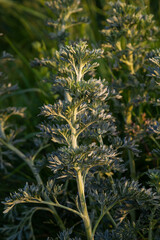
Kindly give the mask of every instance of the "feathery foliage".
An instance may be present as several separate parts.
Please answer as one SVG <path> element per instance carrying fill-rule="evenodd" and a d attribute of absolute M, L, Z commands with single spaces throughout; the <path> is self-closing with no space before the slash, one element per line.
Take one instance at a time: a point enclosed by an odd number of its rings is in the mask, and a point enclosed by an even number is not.
<path fill-rule="evenodd" d="M 156 158 L 160 153 L 158 140 L 160 132 L 158 118 L 141 125 L 141 131 L 139 135 L 135 132 L 129 133 L 134 121 L 142 121 L 142 117 L 135 117 L 139 104 L 144 105 L 147 101 L 157 108 L 159 107 L 159 100 L 155 101 L 154 88 L 158 94 L 158 88 L 155 83 L 159 77 L 159 50 L 149 51 L 149 43 L 157 33 L 157 28 L 151 15 L 146 15 L 144 10 L 119 1 L 111 5 L 106 27 L 103 31 L 106 41 L 99 49 L 89 47 L 87 41 L 81 40 L 69 42 L 68 33 L 68 28 L 88 21 L 79 14 L 82 10 L 79 1 L 72 0 L 68 1 L 52 1 L 45 3 L 53 13 L 55 18 L 47 22 L 48 26 L 53 27 L 53 31 L 50 35 L 57 43 L 57 50 L 51 51 L 50 57 L 46 57 L 46 53 L 42 54 L 42 58 L 33 60 L 32 65 L 44 67 L 50 84 L 51 90 L 56 96 L 52 102 L 48 103 L 48 99 L 41 108 L 40 118 L 46 119 L 39 125 L 39 131 L 34 141 L 28 142 L 20 133 L 20 128 L 12 124 L 11 116 L 16 115 L 24 117 L 24 108 L 10 107 L 0 111 L 0 137 L 1 159 L 5 158 L 4 165 L 7 171 L 7 162 L 15 164 L 13 160 L 20 161 L 26 166 L 32 177 L 28 179 L 25 185 L 12 193 L 3 201 L 4 207 L 4 213 L 9 222 L 0 229 L 7 240 L 25 239 L 30 240 L 38 239 L 37 232 L 46 226 L 45 218 L 48 224 L 52 224 L 50 230 L 43 237 L 59 240 L 69 239 L 78 240 L 82 239 L 95 240 L 119 240 L 158 239 L 160 222 L 160 190 L 159 186 L 160 178 L 159 168 L 154 168 L 142 173 L 147 179 L 144 184 L 136 179 L 135 158 L 142 154 L 137 145 L 141 141 L 147 142 L 147 135 L 157 147 L 152 153 Z M 100 58 L 107 59 L 113 78 L 113 83 L 102 78 L 97 70 Z M 18 88 L 2 82 L 0 89 L 0 97 Z M 143 64 L 150 58 L 153 65 L 149 67 L 149 75 Z M 118 126 L 117 113 L 123 115 L 122 129 Z M 131 179 L 128 178 L 128 167 L 129 163 Z M 119 106 L 119 111 L 115 112 L 115 106 Z M 42 217 L 37 221 L 36 215 Z M 41 221 L 41 225 L 37 227 L 38 222 Z M 11 56 L 4 54 L 7 58 Z"/>

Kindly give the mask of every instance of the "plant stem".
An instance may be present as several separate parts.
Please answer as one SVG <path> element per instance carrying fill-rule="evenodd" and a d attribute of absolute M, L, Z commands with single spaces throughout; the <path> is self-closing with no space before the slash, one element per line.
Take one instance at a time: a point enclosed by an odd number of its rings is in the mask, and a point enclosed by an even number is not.
<path fill-rule="evenodd" d="M 99 224 L 103 217 L 107 214 L 112 223 L 115 228 L 117 228 L 117 224 L 116 223 L 109 212 L 109 210 L 113 208 L 118 202 L 119 201 L 115 202 L 109 207 L 104 211 L 103 209 L 103 211 L 97 220 L 93 229 L 93 235 L 94 237 L 97 228 Z"/>
<path fill-rule="evenodd" d="M 136 179 L 136 171 L 134 158 L 133 154 L 129 149 L 128 152 L 130 166 L 130 171 L 131 179 L 134 180 Z"/>
<path fill-rule="evenodd" d="M 112 187 L 113 193 L 114 191 L 114 195 L 116 193 L 114 181 L 112 176 L 110 176 L 112 175 L 108 176 Z"/>
<path fill-rule="evenodd" d="M 43 201 L 42 204 L 52 205 L 53 206 L 67 210 L 75 214 L 76 214 L 82 218 L 83 218 L 83 215 L 79 212 L 71 208 L 65 206 L 58 203 L 49 202 L 47 201 Z"/>
<path fill-rule="evenodd" d="M 136 173 L 135 164 L 134 157 L 131 151 L 129 149 L 128 152 L 130 165 L 130 169 L 131 179 L 135 179 L 136 177 Z M 127 112 L 126 121 L 127 125 L 131 125 L 132 121 L 132 116 L 133 104 L 130 104 L 131 100 L 131 93 L 129 89 L 128 96 L 128 103 L 130 106 L 128 108 Z M 130 72 L 132 75 L 135 74 L 134 66 L 133 51 L 129 51 L 129 65 L 128 65 Z"/>
<path fill-rule="evenodd" d="M 136 178 L 136 173 L 135 162 L 133 154 L 129 149 L 128 152 L 130 167 L 130 175 L 132 180 L 135 180 Z M 132 121 L 132 116 L 133 104 L 129 103 L 131 102 L 131 93 L 129 90 L 128 95 L 128 102 L 129 106 L 127 112 L 126 121 L 127 125 L 131 125 Z M 133 51 L 129 51 L 129 66 L 128 64 L 130 72 L 132 75 L 135 74 L 134 66 Z M 132 211 L 131 214 L 132 224 L 134 224 L 136 219 L 135 212 L 136 211 Z"/>
<path fill-rule="evenodd" d="M 146 239 L 140 232 L 141 231 L 137 231 L 137 232 L 143 240 L 147 240 Z"/>
<path fill-rule="evenodd" d="M 77 176 L 76 177 L 78 192 L 81 206 L 81 210 L 83 215 L 82 217 L 84 224 L 87 237 L 88 240 L 94 240 L 94 238 L 92 236 L 92 229 L 90 220 L 87 208 L 87 206 L 85 198 L 84 181 L 84 179 L 82 175 L 82 171 L 79 167 L 75 168 L 77 172 Z M 75 127 L 76 122 L 77 108 L 75 108 L 73 113 L 72 122 L 71 136 L 72 144 L 72 148 L 76 150 L 77 146 L 78 148 L 77 142 L 76 129 L 76 125 Z"/>
<path fill-rule="evenodd" d="M 134 159 L 133 154 L 129 149 L 128 151 L 129 160 L 130 166 L 130 171 L 131 179 L 134 180 L 136 179 L 136 174 L 135 163 Z M 135 210 L 131 211 L 130 215 L 131 215 L 132 224 L 134 224 L 136 219 L 135 211 L 133 211 Z"/>
<path fill-rule="evenodd" d="M 88 213 L 87 206 L 85 198 L 84 187 L 84 182 L 82 174 L 80 168 L 79 171 L 77 173 L 77 184 L 78 190 L 81 206 L 82 211 L 83 215 L 83 221 L 84 223 L 87 236 L 87 239 L 90 240 L 94 240 L 93 236 L 92 235 L 92 229 L 90 219 Z"/>
<path fill-rule="evenodd" d="M 76 149 L 78 147 L 77 144 L 76 128 L 75 126 L 76 122 L 76 120 L 77 110 L 75 107 L 73 114 L 72 124 L 73 126 L 71 130 L 71 137 L 72 145 L 73 149 Z"/>
<path fill-rule="evenodd" d="M 130 105 L 128 108 L 126 115 L 126 121 L 127 125 L 130 125 L 132 122 L 132 115 L 133 105 Z M 129 99 L 128 102 L 129 104 Z"/>
<path fill-rule="evenodd" d="M 153 238 L 152 233 L 154 232 L 152 232 L 154 225 L 153 220 L 155 212 L 157 208 L 158 207 L 154 207 L 153 211 L 152 209 L 151 217 L 149 225 L 148 239 L 148 240 L 152 240 Z"/>
<path fill-rule="evenodd" d="M 134 65 L 133 52 L 131 49 L 129 52 L 129 63 L 128 67 L 129 65 L 129 69 L 132 75 L 133 74 L 135 73 L 134 69 Z"/>
<path fill-rule="evenodd" d="M 130 104 L 131 100 L 131 93 L 129 89 L 128 96 L 128 102 L 129 106 L 127 112 L 126 121 L 127 125 L 130 125 L 132 122 L 132 116 L 133 104 Z M 129 55 L 128 66 L 131 74 L 133 75 L 135 73 L 134 69 L 134 65 L 133 52 L 131 51 L 129 51 Z"/>
<path fill-rule="evenodd" d="M 151 140 L 152 139 L 159 149 L 160 149 L 160 145 L 153 136 L 150 136 Z"/>
<path fill-rule="evenodd" d="M 33 164 L 30 159 L 25 156 L 22 152 L 13 145 L 9 143 L 8 143 L 2 139 L 0 139 L 0 140 L 2 143 L 3 144 L 9 149 L 12 151 L 19 157 L 28 165 L 36 179 L 38 184 L 40 185 L 44 184 L 43 183 L 40 176 L 36 171 L 36 169 L 35 169 Z"/>
<path fill-rule="evenodd" d="M 5 135 L 4 130 L 4 126 L 3 122 L 0 121 L 0 135 L 4 140 L 6 136 Z"/>
<path fill-rule="evenodd" d="M 96 222 L 96 223 L 93 229 L 93 237 L 95 234 L 96 230 L 98 226 L 105 214 L 103 213 L 105 212 L 101 213 L 101 214 L 97 221 Z"/>
<path fill-rule="evenodd" d="M 112 223 L 115 228 L 117 228 L 117 225 L 113 218 L 108 210 L 107 209 L 106 213 L 108 217 Z"/>

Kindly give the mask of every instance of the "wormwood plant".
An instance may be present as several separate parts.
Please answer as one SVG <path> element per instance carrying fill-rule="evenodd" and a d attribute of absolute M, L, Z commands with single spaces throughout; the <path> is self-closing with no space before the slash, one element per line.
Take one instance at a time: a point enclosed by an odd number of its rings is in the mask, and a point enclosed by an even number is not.
<path fill-rule="evenodd" d="M 155 49 L 157 50 L 153 50 L 150 54 L 149 53 L 150 57 L 149 59 L 152 65 L 148 67 L 149 72 L 151 72 L 148 75 L 153 78 L 156 79 L 156 82 L 158 86 L 158 90 L 159 90 L 160 82 L 159 84 L 160 68 L 160 56 L 159 49 Z M 159 118 L 157 119 L 153 119 L 150 128 L 151 138 L 154 142 L 156 146 L 156 147 L 152 152 L 154 156 L 155 154 L 158 158 L 159 160 L 160 154 L 160 146 L 159 142 L 160 136 L 160 120 Z M 159 195 L 160 191 L 160 185 L 159 187 L 160 179 L 160 172 L 159 168 L 155 169 L 151 169 L 148 171 L 148 175 L 150 179 L 150 184 L 155 190 Z M 153 230 L 155 227 L 157 223 L 157 219 L 160 217 L 156 214 L 158 214 L 157 207 L 155 206 L 152 212 L 151 216 L 151 220 L 149 228 L 149 233 L 148 235 L 149 239 L 153 239 L 154 237 Z M 159 103 L 159 100 L 158 98 L 155 102 L 155 107 L 156 105 L 158 109 L 160 105 Z M 159 96 L 159 94 L 156 95 Z"/>
<path fill-rule="evenodd" d="M 68 29 L 72 28 L 72 27 L 80 24 L 85 23 L 88 21 L 87 18 L 83 17 L 81 17 L 79 13 L 84 9 L 81 7 L 80 6 L 80 0 L 68 0 L 70 1 L 63 0 L 59 0 L 57 1 L 46 1 L 46 6 L 48 6 L 50 8 L 54 15 L 54 19 L 50 19 L 47 21 L 47 25 L 53 28 L 53 32 L 52 32 L 49 34 L 52 39 L 55 39 L 61 42 L 65 42 L 64 41 L 68 35 Z"/>
<path fill-rule="evenodd" d="M 18 225 L 4 226 L 3 231 L 8 235 L 8 239 L 35 239 L 34 232 L 32 225 L 32 218 L 35 212 L 39 210 L 51 211 L 59 227 L 65 230 L 58 234 L 58 239 L 69 239 L 69 235 L 74 239 L 132 239 L 136 239 L 136 234 L 145 235 L 147 231 L 147 220 L 143 226 L 144 221 L 142 216 L 149 214 L 152 209 L 156 204 L 159 209 L 158 200 L 158 195 L 150 189 L 147 190 L 137 182 L 133 181 L 129 181 L 122 177 L 119 179 L 116 178 L 118 172 L 123 173 L 125 169 L 120 156 L 120 152 L 122 148 L 131 148 L 136 151 L 135 146 L 130 144 L 125 138 L 123 142 L 117 135 L 116 131 L 115 120 L 109 110 L 108 101 L 111 98 L 120 98 L 115 92 L 110 90 L 105 80 L 97 79 L 92 76 L 95 69 L 98 65 L 94 59 L 101 57 L 102 53 L 101 49 L 96 49 L 92 50 L 88 49 L 86 42 L 81 41 L 64 47 L 58 52 L 53 60 L 43 60 L 43 65 L 52 67 L 55 60 L 58 62 L 59 70 L 53 84 L 53 88 L 62 89 L 64 94 L 64 100 L 58 100 L 56 104 L 43 105 L 41 114 L 48 118 L 40 127 L 43 136 L 49 136 L 53 142 L 60 144 L 57 150 L 47 155 L 48 166 L 52 171 L 47 183 L 43 183 L 37 168 L 34 162 L 39 150 L 35 154 L 25 155 L 18 149 L 13 144 L 11 140 L 1 136 L 1 142 L 26 162 L 30 167 L 38 183 L 30 185 L 26 183 L 25 187 L 13 193 L 3 202 L 5 206 L 4 214 L 9 214 L 10 218 L 14 218 L 21 208 L 23 212 L 21 218 L 17 219 Z M 142 213 L 139 218 L 133 225 L 130 221 L 129 213 L 136 209 Z M 104 136 L 108 140 L 106 145 L 103 141 Z M 69 212 L 67 215 L 62 213 L 62 209 Z M 70 183 L 75 188 L 69 188 Z M 77 228 L 76 223 L 81 227 Z M 63 179 L 67 179 L 65 184 Z"/>
<path fill-rule="evenodd" d="M 47 119 L 39 126 L 41 133 L 34 146 L 29 150 L 21 145 L 21 140 L 15 133 L 10 125 L 10 111 L 6 113 L 2 111 L 0 117 L 0 145 L 3 155 L 12 161 L 21 159 L 30 170 L 34 179 L 34 183 L 28 182 L 24 187 L 11 194 L 3 203 L 5 207 L 4 214 L 9 217 L 8 224 L 1 229 L 8 240 L 20 239 L 37 239 L 37 229 L 33 229 L 36 212 L 40 211 L 49 213 L 48 220 L 52 225 L 49 237 L 62 240 L 67 239 L 123 240 L 158 239 L 160 222 L 159 213 L 159 200 L 160 196 L 159 185 L 159 170 L 149 170 L 148 175 L 151 188 L 145 188 L 135 180 L 128 180 L 123 177 L 126 170 L 121 157 L 121 152 L 125 149 L 137 154 L 136 144 L 126 138 L 120 139 L 117 132 L 115 119 L 110 111 L 109 104 L 110 98 L 119 101 L 120 97 L 108 84 L 105 80 L 96 77 L 96 59 L 102 57 L 103 51 L 99 49 L 89 49 L 86 42 L 82 41 L 76 42 L 66 46 L 62 46 L 66 31 L 74 22 L 70 17 L 72 13 L 79 13 L 79 1 L 54 1 L 46 3 L 59 18 L 49 23 L 59 33 L 51 35 L 62 40 L 58 51 L 52 59 L 37 60 L 33 63 L 47 67 L 54 71 L 57 67 L 57 75 L 49 80 L 53 83 L 52 90 L 62 93 L 62 98 L 54 104 L 44 105 L 41 109 L 41 114 Z M 52 171 L 48 171 L 48 181 L 42 176 L 46 166 Z M 18 112 L 22 117 L 24 112 L 14 108 L 14 113 Z M 132 212 L 136 212 L 135 217 L 131 219 Z M 48 138 L 52 141 L 49 149 Z M 42 217 L 40 227 L 44 226 Z M 158 128 L 154 128 L 154 132 L 158 132 Z M 154 69 L 154 74 L 159 71 Z M 72 9 L 68 7 L 70 2 Z M 62 8 L 67 6 L 67 10 Z"/>
<path fill-rule="evenodd" d="M 45 165 L 45 161 L 38 159 L 41 153 L 45 148 L 49 146 L 47 143 L 47 138 L 43 141 L 35 139 L 34 146 L 32 142 L 32 150 L 29 154 L 27 151 L 26 142 L 22 151 L 20 151 L 20 143 L 24 142 L 24 138 L 21 139 L 16 135 L 20 133 L 20 128 L 16 126 L 12 120 L 11 116 L 18 115 L 24 118 L 24 108 L 10 107 L 4 110 L 1 110 L 1 134 L 1 140 L 0 140 L 2 148 L 1 149 L 1 168 L 5 166 L 15 166 L 15 161 L 20 159 L 24 162 L 20 166 L 20 168 L 25 165 L 27 165 L 31 171 L 37 183 L 44 188 L 43 183 L 41 177 L 39 173 Z M 56 19 L 47 21 L 47 25 L 54 28 L 54 33 L 50 33 L 50 37 L 58 39 L 59 45 L 65 40 L 68 35 L 67 33 L 68 29 L 74 26 L 83 22 L 87 22 L 85 18 L 76 18 L 79 16 L 76 14 L 83 10 L 79 7 L 80 1 L 76 1 L 54 1 L 46 2 L 46 4 L 53 12 Z M 12 235 L 15 239 L 22 237 L 22 232 L 24 232 L 24 236 L 28 239 L 32 236 L 34 236 L 31 224 L 31 220 L 32 216 L 36 211 L 45 210 L 45 208 L 31 208 L 28 214 L 24 208 L 23 211 L 23 215 L 19 224 L 12 228 L 12 226 L 5 226 L 4 232 L 7 232 L 8 236 Z M 64 229 L 64 225 L 53 206 L 49 206 L 48 212 L 50 211 L 54 216 L 57 220 L 56 221 L 62 231 Z M 13 90 L 17 89 L 17 86 L 13 87 L 8 89 L 4 84 L 3 87 L 1 85 L 1 90 L 6 89 L 3 92 L 5 99 L 9 90 Z M 8 168 L 5 168 L 5 171 L 8 172 Z M 46 194 L 45 199 L 49 199 Z M 2 102 L 4 97 L 1 97 Z"/>
<path fill-rule="evenodd" d="M 124 120 L 124 127 L 123 134 L 131 135 L 139 143 L 143 141 L 144 145 L 148 121 L 146 118 L 147 114 L 146 105 L 153 104 L 153 101 L 155 89 L 151 79 L 147 77 L 146 71 L 144 67 L 145 58 L 151 47 L 151 43 L 155 42 L 158 29 L 153 18 L 153 15 L 147 13 L 145 8 L 140 8 L 136 6 L 117 1 L 116 3 L 110 3 L 111 7 L 107 13 L 108 17 L 106 21 L 106 25 L 102 32 L 105 38 L 105 43 L 102 45 L 105 49 L 105 55 L 111 70 L 113 86 L 114 86 L 116 90 L 120 91 L 123 97 L 121 105 L 117 105 L 122 113 L 122 116 Z M 130 173 L 132 178 L 136 180 L 137 176 L 134 155 L 129 151 L 128 153 L 130 165 Z"/>
<path fill-rule="evenodd" d="M 160 86 L 159 77 L 160 79 L 160 53 L 159 49 L 153 50 L 150 54 L 151 57 L 149 59 L 152 65 L 148 67 L 149 74 L 148 75 L 153 78 L 156 79 L 156 83 L 158 86 L 158 91 Z M 154 150 L 154 152 L 158 154 L 159 157 L 160 151 L 160 145 L 158 141 L 160 137 L 160 120 L 159 118 L 154 120 L 153 119 L 151 127 L 152 131 L 156 134 L 156 138 L 152 136 L 153 137 L 151 137 L 154 142 L 158 148 L 159 149 Z M 155 104 L 159 110 L 160 102 L 160 98 L 156 99 Z M 159 96 L 159 91 L 158 92 L 157 96 Z"/>
<path fill-rule="evenodd" d="M 36 161 L 37 160 L 37 156 L 44 148 L 48 147 L 47 138 L 43 141 L 39 141 L 35 140 L 34 146 L 30 153 L 24 153 L 24 151 L 19 151 L 18 147 L 20 143 L 24 142 L 24 138 L 18 138 L 18 134 L 19 134 L 24 130 L 23 126 L 21 127 L 17 127 L 14 121 L 10 120 L 15 116 L 24 117 L 25 108 L 19 108 L 10 106 L 0 110 L 0 170 L 8 173 L 9 168 L 13 168 L 15 165 L 15 161 L 18 161 L 20 159 L 29 167 L 37 183 L 43 187 L 43 183 L 39 172 L 43 164 L 38 165 Z M 31 225 L 31 217 L 37 210 L 41 210 L 44 208 L 32 208 L 29 215 L 24 209 L 22 218 L 19 225 L 13 226 L 4 226 L 4 232 L 6 232 L 10 239 L 21 239 L 24 228 L 26 232 L 24 234 L 27 240 L 33 235 L 33 239 L 34 237 Z M 1 71 L 0 76 L 1 80 L 0 89 L 0 98 L 1 102 L 10 97 L 10 93 L 18 89 L 17 85 L 13 85 L 7 81 L 7 77 Z M 64 225 L 53 206 L 51 206 L 49 211 L 53 214 L 57 221 L 61 229 L 64 229 Z M 0 59 L 2 64 L 7 60 L 11 60 L 13 59 L 11 55 L 3 51 L 2 57 Z M 45 195 L 44 199 L 49 200 L 49 196 Z M 37 165 L 39 166 L 35 167 L 36 163 Z M 29 233 L 27 232 L 29 227 Z M 16 220 L 16 214 L 15 217 Z"/>

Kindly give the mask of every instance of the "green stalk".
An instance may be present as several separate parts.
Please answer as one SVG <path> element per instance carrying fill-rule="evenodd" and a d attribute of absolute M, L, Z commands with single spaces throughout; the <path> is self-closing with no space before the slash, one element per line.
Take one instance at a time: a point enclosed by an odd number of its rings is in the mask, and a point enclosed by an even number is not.
<path fill-rule="evenodd" d="M 133 154 L 129 149 L 128 151 L 129 160 L 130 166 L 130 171 L 131 179 L 134 180 L 136 179 L 136 172 L 135 163 L 134 159 Z M 132 223 L 134 226 L 134 224 L 136 220 L 136 215 L 134 209 L 133 212 L 132 210 L 130 214 L 131 216 Z"/>
<path fill-rule="evenodd" d="M 107 209 L 106 213 L 109 219 L 112 223 L 115 228 L 117 228 L 117 225 L 113 218 L 108 210 Z"/>
<path fill-rule="evenodd" d="M 128 151 L 129 160 L 130 166 L 130 175 L 132 180 L 135 180 L 136 178 L 136 172 L 135 163 L 134 159 L 133 154 L 129 149 Z M 131 214 L 132 223 L 135 223 L 136 217 L 134 209 L 132 212 L 131 210 L 130 216 Z"/>
<path fill-rule="evenodd" d="M 85 198 L 85 194 L 84 179 L 82 174 L 82 170 L 80 168 L 76 168 L 77 174 L 76 178 L 78 191 L 80 202 L 82 214 L 82 217 L 84 224 L 87 237 L 88 240 L 94 240 L 94 238 L 92 236 L 92 230 L 91 223 L 88 212 L 87 207 L 86 201 Z M 73 113 L 72 122 L 71 136 L 72 144 L 73 149 L 76 149 L 78 147 L 77 142 L 76 130 L 75 126 L 76 122 L 77 108 L 75 108 Z"/>
<path fill-rule="evenodd" d="M 131 151 L 129 149 L 128 153 L 129 157 L 130 167 L 131 178 L 134 179 L 136 178 L 136 173 L 135 164 L 134 157 Z M 131 125 L 132 121 L 132 116 L 133 104 L 130 104 L 131 98 L 131 93 L 129 90 L 128 95 L 128 103 L 130 106 L 128 108 L 126 119 L 126 121 L 127 125 Z M 130 72 L 132 75 L 135 74 L 134 66 L 133 51 L 129 51 L 129 62 L 128 60 L 129 64 L 128 65 Z"/>
<path fill-rule="evenodd" d="M 12 151 L 18 156 L 28 165 L 36 179 L 37 183 L 40 185 L 44 184 L 43 183 L 40 176 L 36 171 L 36 169 L 35 169 L 33 164 L 21 151 L 14 146 L 12 144 L 8 143 L 2 139 L 0 139 L 0 140 L 2 143 L 4 145 L 9 149 Z"/>
<path fill-rule="evenodd" d="M 77 110 L 75 107 L 73 114 L 72 125 L 73 126 L 71 130 L 71 137 L 72 145 L 73 149 L 76 149 L 78 147 L 77 144 L 76 127 L 75 129 L 76 120 Z"/>
<path fill-rule="evenodd" d="M 130 165 L 130 175 L 132 180 L 135 180 L 136 178 L 136 171 L 134 157 L 132 152 L 130 151 L 132 150 L 128 150 L 129 161 Z"/>
<path fill-rule="evenodd" d="M 112 223 L 115 228 L 117 228 L 117 224 L 116 223 L 112 217 L 109 211 L 118 203 L 118 202 L 119 201 L 115 202 L 105 210 L 103 210 L 101 214 L 97 220 L 93 229 L 93 235 L 94 237 L 97 228 L 99 224 L 103 218 L 107 213 L 108 217 Z"/>
<path fill-rule="evenodd" d="M 129 106 L 127 112 L 126 121 L 127 125 L 130 125 L 132 122 L 132 116 L 133 104 L 130 105 L 131 98 L 131 94 L 129 90 L 128 101 Z M 129 51 L 129 57 L 128 64 L 127 64 L 129 68 L 131 74 L 133 75 L 135 73 L 134 68 L 133 52 L 131 51 Z"/>
<path fill-rule="evenodd" d="M 108 177 L 110 181 L 112 188 L 113 192 L 116 193 L 114 181 L 112 177 L 112 175 L 109 175 Z"/>
<path fill-rule="evenodd" d="M 79 171 L 77 173 L 77 184 L 79 196 L 80 200 L 81 208 L 83 216 L 83 220 L 87 236 L 87 239 L 90 240 L 94 240 L 94 237 L 92 235 L 92 229 L 90 219 L 88 213 L 87 206 L 85 198 L 84 185 L 84 181 L 80 168 Z"/>
<path fill-rule="evenodd" d="M 0 121 L 0 134 L 1 138 L 5 139 L 6 138 L 4 130 L 4 125 L 3 121 Z"/>
<path fill-rule="evenodd" d="M 148 240 L 152 240 L 153 238 L 153 229 L 154 225 L 153 220 L 155 212 L 157 208 L 158 207 L 154 207 L 154 208 L 151 214 L 151 217 L 149 225 L 148 239 Z"/>
<path fill-rule="evenodd" d="M 6 147 L 12 151 L 18 156 L 28 165 L 32 172 L 38 184 L 38 185 L 42 185 L 44 189 L 44 187 L 43 182 L 39 174 L 36 170 L 34 165 L 32 161 L 25 156 L 21 151 L 11 144 L 6 142 L 2 139 L 0 137 L 0 140 Z M 62 231 L 63 230 L 65 229 L 65 227 L 55 208 L 54 207 L 49 205 L 49 206 L 51 209 L 58 224 Z M 45 194 L 44 195 L 45 200 L 51 202 L 50 198 Z"/>
<path fill-rule="evenodd" d="M 115 228 L 117 228 L 117 225 L 110 213 L 109 210 L 107 210 L 103 212 L 98 219 L 94 227 L 93 231 L 93 235 L 94 237 L 97 228 L 102 219 L 105 215 L 107 215 L 109 219 L 112 223 Z"/>
<path fill-rule="evenodd" d="M 133 105 L 130 105 L 128 108 L 126 115 L 126 121 L 127 125 L 131 125 L 132 121 L 132 115 Z M 130 101 L 130 96 L 128 102 L 129 104 Z"/>
<path fill-rule="evenodd" d="M 129 160 L 130 168 L 130 175 L 132 180 L 135 180 L 136 178 L 136 173 L 135 162 L 133 153 L 129 150 L 128 151 Z M 127 113 L 126 120 L 127 125 L 131 125 L 132 121 L 132 116 L 133 104 L 130 104 L 131 98 L 131 93 L 129 90 L 128 97 L 128 103 L 129 105 Z M 134 68 L 134 64 L 133 53 L 131 50 L 129 53 L 129 66 L 128 64 L 130 72 L 133 75 L 135 73 Z M 130 215 L 131 215 L 132 224 L 134 225 L 136 218 L 135 211 L 132 211 Z"/>
<path fill-rule="evenodd" d="M 152 139 L 159 149 L 160 149 L 160 145 L 157 141 L 153 136 L 150 136 L 151 140 Z"/>

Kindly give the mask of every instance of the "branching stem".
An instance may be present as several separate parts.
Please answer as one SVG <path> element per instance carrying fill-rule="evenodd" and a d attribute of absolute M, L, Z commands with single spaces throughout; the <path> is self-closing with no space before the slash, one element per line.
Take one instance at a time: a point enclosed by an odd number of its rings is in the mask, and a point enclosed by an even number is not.
<path fill-rule="evenodd" d="M 81 211 L 83 215 L 82 219 L 83 219 L 84 224 L 86 232 L 87 238 L 89 240 L 94 240 L 93 236 L 92 235 L 92 230 L 91 223 L 88 212 L 87 207 L 85 196 L 84 178 L 82 174 L 82 170 L 81 169 L 77 167 L 76 169 L 77 173 L 76 179 L 77 183 L 78 192 L 80 201 L 81 209 Z M 75 108 L 73 113 L 72 122 L 73 130 L 72 128 L 71 133 L 72 145 L 73 149 L 76 149 L 78 147 L 77 143 L 76 130 L 75 126 L 76 122 L 77 108 Z"/>
<path fill-rule="evenodd" d="M 96 230 L 99 224 L 105 215 L 107 214 L 114 227 L 117 228 L 117 225 L 109 212 L 118 202 L 119 201 L 115 202 L 105 210 L 101 212 L 101 213 L 95 224 L 94 228 L 93 229 L 93 234 L 92 232 L 93 236 L 93 238 L 96 232 Z"/>
<path fill-rule="evenodd" d="M 6 147 L 12 151 L 19 157 L 28 165 L 32 172 L 38 184 L 39 185 L 40 185 L 44 188 L 43 182 L 38 172 L 36 171 L 33 161 L 27 157 L 18 149 L 14 146 L 12 144 L 8 143 L 1 138 L 0 139 L 1 143 L 6 146 Z M 53 207 L 51 207 L 51 209 L 56 220 L 60 228 L 63 230 L 65 229 L 64 223 L 63 222 L 59 216 L 55 208 Z M 44 193 L 44 197 L 47 201 L 51 202 L 50 198 L 45 194 Z"/>

